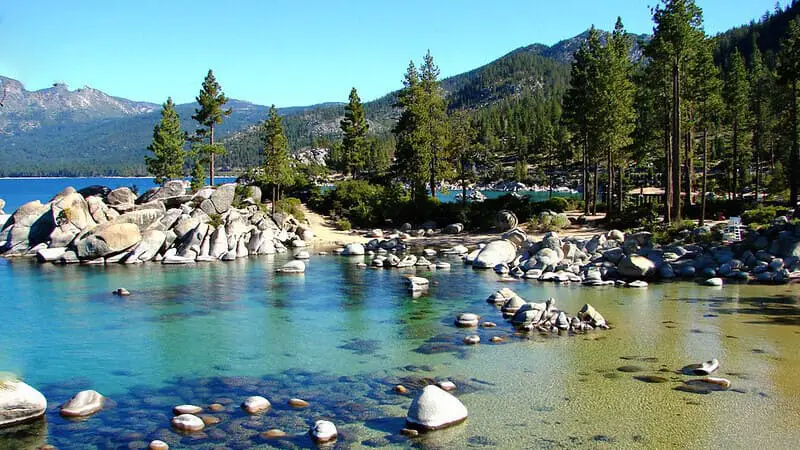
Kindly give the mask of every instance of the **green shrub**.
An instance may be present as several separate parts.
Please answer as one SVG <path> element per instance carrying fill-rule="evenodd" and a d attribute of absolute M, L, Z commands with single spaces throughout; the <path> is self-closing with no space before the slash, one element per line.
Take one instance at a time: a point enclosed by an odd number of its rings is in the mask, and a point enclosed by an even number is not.
<path fill-rule="evenodd" d="M 607 224 L 608 227 L 622 230 L 627 230 L 642 227 L 646 229 L 651 229 L 655 227 L 658 222 L 660 211 L 660 205 L 653 203 L 643 203 L 640 205 L 631 205 L 624 208 L 621 214 L 611 217 Z"/>
<path fill-rule="evenodd" d="M 569 200 L 565 198 L 561 197 L 554 197 L 548 200 L 541 203 L 543 208 L 551 210 L 558 213 L 563 212 L 569 210 L 571 206 Z"/>
<path fill-rule="evenodd" d="M 567 217 L 560 214 L 556 215 L 546 214 L 542 214 L 529 220 L 529 230 L 533 230 L 542 232 L 559 231 L 570 225 L 570 223 Z"/>
<path fill-rule="evenodd" d="M 299 199 L 292 197 L 286 197 L 276 202 L 276 211 L 278 211 L 286 214 L 290 214 L 296 218 L 299 222 L 305 220 L 305 216 L 304 211 L 302 207 L 302 203 Z"/>
<path fill-rule="evenodd" d="M 210 214 L 209 217 L 208 225 L 217 228 L 223 224 L 223 222 L 220 214 Z"/>
<path fill-rule="evenodd" d="M 337 220 L 335 224 L 337 229 L 343 231 L 350 231 L 352 228 L 350 221 L 345 218 L 344 218 Z"/>
<path fill-rule="evenodd" d="M 788 213 L 788 208 L 772 206 L 762 206 L 744 211 L 741 216 L 743 224 L 747 225 L 750 224 L 771 224 L 773 220 L 777 217 Z"/>

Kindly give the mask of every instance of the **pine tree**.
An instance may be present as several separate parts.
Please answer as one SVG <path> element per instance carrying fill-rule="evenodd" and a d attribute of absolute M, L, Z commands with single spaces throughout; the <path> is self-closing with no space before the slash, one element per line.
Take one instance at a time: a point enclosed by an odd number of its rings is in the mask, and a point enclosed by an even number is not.
<path fill-rule="evenodd" d="M 477 131 L 470 122 L 469 114 L 465 111 L 460 110 L 453 113 L 449 118 L 448 153 L 452 159 L 452 163 L 455 168 L 455 180 L 460 183 L 462 190 L 462 205 L 466 204 L 467 196 L 467 184 L 475 178 L 478 166 L 485 163 L 486 155 L 485 147 L 478 142 Z"/>
<path fill-rule="evenodd" d="M 672 110 L 670 135 L 671 157 L 671 179 L 667 180 L 666 193 L 672 192 L 671 213 L 667 220 L 679 220 L 681 216 L 681 162 L 682 117 L 681 113 L 682 97 L 682 83 L 685 79 L 688 62 L 706 36 L 702 27 L 702 10 L 694 4 L 694 0 L 662 0 L 663 4 L 653 8 L 653 20 L 656 24 L 652 40 L 646 48 L 645 54 L 658 64 L 662 64 L 669 69 L 672 89 L 670 104 Z"/>
<path fill-rule="evenodd" d="M 432 197 L 436 199 L 436 184 L 439 180 L 448 178 L 451 172 L 451 168 L 446 151 L 447 123 L 446 104 L 443 91 L 438 80 L 439 71 L 429 50 L 424 57 L 420 72 L 420 84 L 423 95 L 422 109 L 424 118 L 421 129 L 422 133 L 426 142 L 420 150 L 426 154 L 429 161 L 430 192 Z"/>
<path fill-rule="evenodd" d="M 348 105 L 345 106 L 345 115 L 340 124 L 343 135 L 341 159 L 346 174 L 352 174 L 354 178 L 357 178 L 358 173 L 364 169 L 366 161 L 368 149 L 366 138 L 369 126 L 367 122 L 364 109 L 355 87 L 353 87 L 350 92 Z"/>
<path fill-rule="evenodd" d="M 155 177 L 155 183 L 160 185 L 171 179 L 182 177 L 186 154 L 184 148 L 186 133 L 181 130 L 180 120 L 171 97 L 162 105 L 160 122 L 154 126 L 152 143 L 147 148 L 154 156 L 144 156 L 148 172 Z"/>
<path fill-rule="evenodd" d="M 420 151 L 422 140 L 419 135 L 422 119 L 421 103 L 423 95 L 418 72 L 412 60 L 410 62 L 403 81 L 404 87 L 398 94 L 397 102 L 395 106 L 401 109 L 401 114 L 398 121 L 393 130 L 396 137 L 397 146 L 394 171 L 398 177 L 411 185 L 411 193 L 412 199 L 416 199 L 418 193 L 424 196 L 425 190 L 424 186 L 429 174 L 429 162 L 424 153 Z"/>
<path fill-rule="evenodd" d="M 749 127 L 749 87 L 746 67 L 742 56 L 736 48 L 731 57 L 730 65 L 723 87 L 723 95 L 726 105 L 725 118 L 731 130 L 731 137 L 730 144 L 732 152 L 731 166 L 732 174 L 732 194 L 734 199 L 741 195 L 740 185 L 743 177 L 742 154 L 746 149 L 744 135 Z"/>
<path fill-rule="evenodd" d="M 789 24 L 786 37 L 782 40 L 778 60 L 778 72 L 781 84 L 789 90 L 789 116 L 785 128 L 785 134 L 789 137 L 791 144 L 789 159 L 788 177 L 790 188 L 790 204 L 795 207 L 798 203 L 798 198 L 800 182 L 800 145 L 798 133 L 798 116 L 800 88 L 800 17 L 796 17 Z"/>
<path fill-rule="evenodd" d="M 280 199 L 280 191 L 282 187 L 290 186 L 294 179 L 294 173 L 289 154 L 288 140 L 285 135 L 281 118 L 273 104 L 269 111 L 267 119 L 262 123 L 261 130 L 263 142 L 263 159 L 259 181 L 264 184 L 270 186 L 272 190 L 272 210 L 274 214 L 276 202 Z"/>
<path fill-rule="evenodd" d="M 215 126 L 221 124 L 224 117 L 231 114 L 232 109 L 222 109 L 228 100 L 214 76 L 213 71 L 209 70 L 205 78 L 200 92 L 196 100 L 201 108 L 195 110 L 195 114 L 191 117 L 198 122 L 199 126 L 196 132 L 196 139 L 200 141 L 207 138 L 209 143 L 198 146 L 197 151 L 202 157 L 208 161 L 209 167 L 210 184 L 214 186 L 215 166 L 215 157 L 226 153 L 225 148 L 222 144 L 215 142 Z"/>

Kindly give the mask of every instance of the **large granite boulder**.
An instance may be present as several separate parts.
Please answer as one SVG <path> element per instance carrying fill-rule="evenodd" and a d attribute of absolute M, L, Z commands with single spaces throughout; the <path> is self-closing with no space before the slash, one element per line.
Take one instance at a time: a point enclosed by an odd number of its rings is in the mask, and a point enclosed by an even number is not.
<path fill-rule="evenodd" d="M 51 206 L 52 219 L 55 224 L 60 226 L 68 223 L 81 231 L 98 225 L 91 214 L 88 204 L 82 195 L 75 192 L 66 195 L 54 201 Z"/>
<path fill-rule="evenodd" d="M 631 255 L 623 258 L 617 266 L 618 271 L 622 276 L 630 278 L 643 278 L 648 277 L 654 274 L 656 269 L 654 262 L 644 256 L 638 255 Z"/>
<path fill-rule="evenodd" d="M 501 239 L 489 242 L 478 254 L 472 263 L 473 267 L 485 269 L 493 268 L 499 264 L 507 264 L 512 262 L 516 257 L 517 247 L 510 241 Z"/>
<path fill-rule="evenodd" d="M 145 209 L 131 211 L 123 214 L 113 221 L 116 223 L 128 223 L 135 224 L 142 232 L 161 220 L 164 216 L 164 210 L 155 208 L 147 208 Z"/>
<path fill-rule="evenodd" d="M 39 391 L 19 380 L 4 377 L 0 379 L 0 428 L 11 426 L 22 422 L 26 422 L 43 416 L 47 407 L 47 402 L 44 396 Z"/>
<path fill-rule="evenodd" d="M 422 391 L 412 402 L 407 413 L 406 421 L 409 428 L 416 429 L 423 432 L 437 430 L 461 423 L 467 418 L 468 414 L 467 408 L 453 395 L 434 385 L 428 385 Z"/>
<path fill-rule="evenodd" d="M 106 199 L 106 203 L 110 205 L 131 204 L 135 202 L 137 198 L 136 194 L 128 187 L 120 187 L 113 190 L 107 195 Z"/>
<path fill-rule="evenodd" d="M 517 227 L 519 223 L 517 216 L 513 212 L 506 210 L 500 210 L 495 219 L 495 225 L 498 231 L 506 231 Z"/>
<path fill-rule="evenodd" d="M 40 243 L 46 242 L 52 232 L 55 228 L 55 223 L 52 216 L 50 204 L 42 204 L 40 201 L 36 200 L 22 205 L 11 217 L 7 222 L 3 231 L 5 235 L 3 240 L 7 242 L 4 250 L 11 251 L 23 251 Z"/>
<path fill-rule="evenodd" d="M 359 256 L 365 254 L 365 249 L 363 245 L 359 243 L 350 243 L 345 246 L 342 255 L 347 256 Z"/>
<path fill-rule="evenodd" d="M 128 249 L 141 241 L 142 236 L 138 226 L 130 223 L 119 223 L 109 222 L 95 228 L 92 232 L 76 241 L 76 252 L 79 258 L 83 260 L 102 257 Z"/>
<path fill-rule="evenodd" d="M 226 212 L 230 209 L 234 199 L 236 186 L 236 183 L 229 183 L 218 186 L 207 200 L 205 200 L 201 203 L 200 208 L 209 215 L 216 214 L 222 214 Z"/>
<path fill-rule="evenodd" d="M 161 186 L 152 188 L 147 191 L 136 200 L 137 204 L 147 203 L 156 200 L 165 199 L 170 197 L 183 196 L 186 192 L 186 183 L 182 180 L 171 180 L 166 182 Z"/>
<path fill-rule="evenodd" d="M 166 241 L 166 233 L 159 230 L 147 230 L 142 233 L 142 239 L 131 252 L 125 262 L 134 263 L 138 261 L 151 261 L 161 249 Z"/>

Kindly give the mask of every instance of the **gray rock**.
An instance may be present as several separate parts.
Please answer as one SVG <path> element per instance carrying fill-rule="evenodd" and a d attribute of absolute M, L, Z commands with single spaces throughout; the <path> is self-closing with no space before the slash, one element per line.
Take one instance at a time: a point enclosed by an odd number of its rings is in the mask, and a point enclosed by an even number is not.
<path fill-rule="evenodd" d="M 715 277 L 707 279 L 703 282 L 704 285 L 709 286 L 723 286 L 723 279 L 718 277 Z"/>
<path fill-rule="evenodd" d="M 261 396 L 252 396 L 245 399 L 241 406 L 244 411 L 250 414 L 255 414 L 269 410 L 271 407 L 271 403 L 265 398 Z"/>
<path fill-rule="evenodd" d="M 305 272 L 306 267 L 304 262 L 300 260 L 294 260 L 285 264 L 277 270 L 279 273 L 283 273 L 300 274 Z"/>
<path fill-rule="evenodd" d="M 177 429 L 182 431 L 193 432 L 202 430 L 205 426 L 205 424 L 202 419 L 194 415 L 190 414 L 182 414 L 172 418 L 171 423 L 173 427 Z"/>
<path fill-rule="evenodd" d="M 310 429 L 309 433 L 314 442 L 321 443 L 331 442 L 337 439 L 338 433 L 336 427 L 332 422 L 324 420 L 317 420 Z"/>
<path fill-rule="evenodd" d="M 359 243 L 350 243 L 345 246 L 342 255 L 347 256 L 359 256 L 365 254 L 365 249 L 363 245 Z"/>
<path fill-rule="evenodd" d="M 158 230 L 147 230 L 142 233 L 142 239 L 134 248 L 129 256 L 127 257 L 126 262 L 134 263 L 135 260 L 144 261 L 151 261 L 159 251 L 163 248 L 167 238 L 167 234 L 165 232 Z"/>
<path fill-rule="evenodd" d="M 47 407 L 47 402 L 44 396 L 34 388 L 19 380 L 5 377 L 0 380 L 0 428 L 11 426 L 16 424 L 33 420 L 43 416 Z"/>
<path fill-rule="evenodd" d="M 655 272 L 655 264 L 647 258 L 639 255 L 630 255 L 621 260 L 617 267 L 618 272 L 623 276 L 631 278 L 642 278 L 650 276 Z"/>
<path fill-rule="evenodd" d="M 455 425 L 464 421 L 468 415 L 466 407 L 455 397 L 451 394 L 434 385 L 428 385 L 422 391 L 411 403 L 406 417 L 407 427 L 421 431 L 432 431 Z"/>
<path fill-rule="evenodd" d="M 106 199 L 106 203 L 110 205 L 132 204 L 136 201 L 137 197 L 135 193 L 131 189 L 127 187 L 120 187 L 113 190 L 107 195 Z"/>
<path fill-rule="evenodd" d="M 40 201 L 36 200 L 23 205 L 13 213 L 11 217 L 6 223 L 3 231 L 5 232 L 6 250 L 17 251 L 23 251 L 40 243 L 46 242 L 56 225 L 53 220 L 50 204 L 42 204 Z"/>
<path fill-rule="evenodd" d="M 613 263 L 617 264 L 621 261 L 625 254 L 622 248 L 618 247 L 607 250 L 602 253 L 604 259 Z"/>
<path fill-rule="evenodd" d="M 84 390 L 75 395 L 60 408 L 60 414 L 65 417 L 84 417 L 89 416 L 101 410 L 104 407 L 105 397 L 96 391 L 92 390 Z"/>
<path fill-rule="evenodd" d="M 495 219 L 495 223 L 497 230 L 503 232 L 517 227 L 519 223 L 517 216 L 513 212 L 506 210 L 501 210 L 497 215 Z"/>
<path fill-rule="evenodd" d="M 492 268 L 499 264 L 507 264 L 513 261 L 516 257 L 516 246 L 510 241 L 501 239 L 489 242 L 477 255 L 472 263 L 473 267 L 477 268 L 486 269 Z"/>
<path fill-rule="evenodd" d="M 93 259 L 105 256 L 128 249 L 140 242 L 142 237 L 140 230 L 136 224 L 108 222 L 95 228 L 91 233 L 77 241 L 75 245 L 77 254 L 80 259 Z"/>
<path fill-rule="evenodd" d="M 464 225 L 461 223 L 455 223 L 447 225 L 443 230 L 443 233 L 448 234 L 458 234 L 464 231 Z"/>
<path fill-rule="evenodd" d="M 150 202 L 154 200 L 164 199 L 170 197 L 183 196 L 186 192 L 186 183 L 182 180 L 171 180 L 166 182 L 160 187 L 155 187 L 148 190 L 135 201 L 139 204 Z"/>
<path fill-rule="evenodd" d="M 59 260 L 63 256 L 67 249 L 63 247 L 56 247 L 52 248 L 41 249 L 37 251 L 37 260 L 41 262 L 55 262 Z"/>

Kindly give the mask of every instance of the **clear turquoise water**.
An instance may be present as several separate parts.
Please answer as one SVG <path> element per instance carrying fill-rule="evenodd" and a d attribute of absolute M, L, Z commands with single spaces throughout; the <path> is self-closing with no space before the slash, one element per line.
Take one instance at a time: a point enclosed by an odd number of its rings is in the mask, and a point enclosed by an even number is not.
<path fill-rule="evenodd" d="M 154 437 L 166 440 L 175 448 L 305 448 L 314 446 L 304 433 L 315 418 L 334 420 L 340 431 L 339 448 L 383 447 L 468 448 L 491 446 L 505 448 L 741 447 L 755 445 L 790 449 L 800 436 L 800 391 L 795 375 L 800 368 L 800 313 L 796 286 L 729 286 L 713 289 L 686 282 L 650 286 L 648 290 L 583 288 L 530 282 L 502 283 L 492 272 L 476 272 L 454 260 L 452 271 L 416 271 L 433 282 L 430 293 L 415 299 L 406 292 L 401 272 L 356 268 L 351 258 L 312 256 L 305 275 L 287 276 L 273 272 L 287 257 L 279 256 L 182 267 L 147 264 L 135 267 L 50 266 L 22 259 L 0 260 L 0 309 L 5 327 L 0 339 L 0 371 L 13 371 L 45 394 L 50 403 L 46 421 L 0 435 L 0 448 L 35 448 L 46 441 L 60 448 L 141 448 Z M 507 285 L 532 302 L 553 296 L 564 310 L 575 312 L 586 302 L 594 304 L 614 326 L 611 330 L 572 336 L 516 335 L 485 297 Z M 471 412 L 465 424 L 410 441 L 398 434 L 411 399 L 391 392 L 396 383 L 418 388 L 430 379 L 453 379 L 460 388 L 455 392 Z M 733 380 L 735 391 L 692 394 L 674 390 L 686 377 L 675 372 L 685 365 L 713 357 L 722 360 L 720 374 Z M 219 423 L 196 435 L 181 435 L 169 430 L 170 407 L 183 403 L 207 405 L 217 400 L 227 405 Z M 93 388 L 112 399 L 107 408 L 86 421 L 68 421 L 59 417 L 57 406 L 79 390 Z M 472 311 L 499 324 L 496 329 L 462 330 L 451 325 L 456 313 Z M 248 395 L 265 395 L 275 405 L 269 414 L 250 418 L 237 405 Z M 277 427 L 291 434 L 286 440 L 268 441 L 257 433 Z M 654 385 L 633 379 L 633 375 L 663 375 L 669 382 Z M 296 411 L 285 405 L 290 397 L 306 398 L 312 407 Z M 473 347 L 461 344 L 464 335 L 477 332 L 483 343 Z M 110 294 L 117 287 L 127 287 L 134 295 L 122 299 Z M 628 373 L 615 370 L 622 365 L 640 365 L 641 373 Z M 495 334 L 507 338 L 501 345 L 487 343 Z"/>

